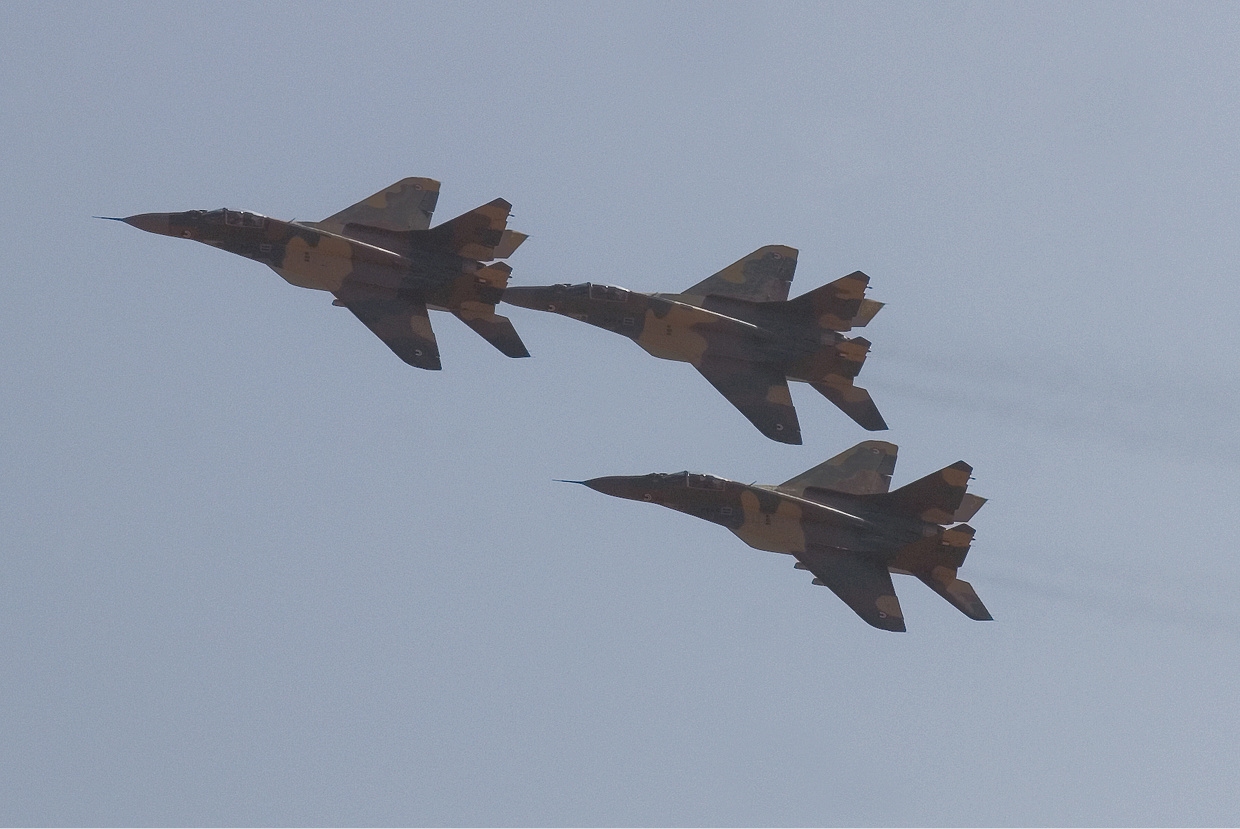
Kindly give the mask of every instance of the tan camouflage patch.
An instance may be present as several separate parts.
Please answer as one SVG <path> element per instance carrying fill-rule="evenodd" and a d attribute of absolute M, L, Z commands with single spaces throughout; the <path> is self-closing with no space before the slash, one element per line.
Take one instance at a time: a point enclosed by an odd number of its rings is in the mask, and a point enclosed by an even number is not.
<path fill-rule="evenodd" d="M 312 245 L 300 236 L 296 235 L 287 243 L 283 263 L 276 271 L 290 283 L 301 287 L 335 292 L 339 290 L 345 279 L 353 270 L 353 245 L 343 238 L 324 234 L 320 236 L 316 245 Z"/>
<path fill-rule="evenodd" d="M 970 476 L 970 471 L 948 467 L 942 470 L 942 475 L 944 480 L 948 485 L 956 487 L 966 487 Z"/>
<path fill-rule="evenodd" d="M 687 305 L 672 303 L 665 316 L 657 316 L 653 310 L 646 310 L 644 327 L 636 341 L 643 349 L 654 356 L 664 359 L 693 362 L 700 362 L 708 347 L 708 339 L 694 328 L 695 323 L 709 318 L 708 313 Z"/>
<path fill-rule="evenodd" d="M 741 495 L 741 506 L 745 523 L 732 531 L 747 544 L 755 548 L 773 552 L 790 553 L 803 552 L 805 548 L 805 535 L 801 510 L 795 503 L 782 498 L 773 514 L 762 511 L 756 494 L 747 488 Z"/>
<path fill-rule="evenodd" d="M 888 618 L 903 619 L 902 612 L 897 597 L 893 595 L 884 595 L 877 598 L 875 603 L 879 612 Z"/>
<path fill-rule="evenodd" d="M 766 401 L 773 404 L 780 405 L 792 406 L 792 400 L 790 392 L 786 384 L 775 386 L 770 387 L 766 396 Z"/>

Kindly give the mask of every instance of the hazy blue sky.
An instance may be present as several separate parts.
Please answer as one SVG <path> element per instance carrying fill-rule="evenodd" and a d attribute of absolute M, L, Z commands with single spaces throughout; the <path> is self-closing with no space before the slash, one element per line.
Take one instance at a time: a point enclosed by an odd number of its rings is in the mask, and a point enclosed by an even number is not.
<path fill-rule="evenodd" d="M 1238 429 L 1240 146 L 1240 7 L 1234 4 L 1062 4 L 62 5 L 0 4 L 0 239 L 6 283 L 0 325 L 0 824 L 1222 824 L 1240 823 Z M 756 552 L 716 526 L 552 480 L 687 469 L 775 484 L 870 436 L 804 385 L 793 385 L 806 445 L 768 442 L 687 366 L 654 360 L 618 337 L 554 316 L 510 309 L 534 358 L 509 361 L 449 316 L 434 314 L 445 370 L 411 370 L 325 294 L 295 289 L 259 264 L 89 216 L 227 206 L 317 220 L 409 174 L 441 179 L 440 221 L 502 195 L 530 239 L 512 259 L 514 285 L 597 280 L 641 290 L 681 290 L 765 243 L 801 249 L 795 294 L 861 268 L 886 307 L 865 332 L 875 346 L 862 375 L 901 446 L 897 485 L 964 458 L 987 505 L 965 570 L 997 621 L 974 624 L 913 579 L 896 579 L 910 633 L 874 631 L 782 556 Z"/>

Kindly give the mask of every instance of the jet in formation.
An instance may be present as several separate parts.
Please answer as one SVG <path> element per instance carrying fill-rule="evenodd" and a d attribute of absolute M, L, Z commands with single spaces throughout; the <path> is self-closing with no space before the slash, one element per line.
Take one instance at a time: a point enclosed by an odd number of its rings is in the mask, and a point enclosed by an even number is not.
<path fill-rule="evenodd" d="M 500 198 L 431 229 L 430 224 L 441 184 L 429 178 L 407 178 L 319 222 L 284 221 L 249 212 L 226 209 L 144 214 L 114 219 L 149 232 L 193 240 L 264 263 L 292 285 L 332 292 L 334 305 L 347 308 L 405 362 L 422 369 L 441 370 L 440 355 L 427 309 L 448 310 L 508 357 L 530 356 L 509 320 L 494 312 L 512 270 L 504 261 L 528 237 L 505 228 L 512 205 Z"/>
<path fill-rule="evenodd" d="M 992 618 L 970 584 L 957 578 L 976 531 L 967 523 L 986 501 L 966 491 L 972 468 L 962 460 L 892 492 L 889 487 L 898 447 L 883 441 L 867 441 L 779 485 L 750 485 L 702 474 L 682 473 L 603 477 L 578 482 L 604 494 L 661 505 L 726 527 L 752 548 L 794 555 L 796 568 L 813 574 L 813 584 L 828 587 L 868 624 L 887 631 L 905 632 L 903 616 L 890 574 L 914 575 L 971 619 L 984 621 Z"/>
<path fill-rule="evenodd" d="M 765 246 L 680 294 L 642 293 L 602 284 L 507 287 L 502 300 L 513 305 L 561 314 L 624 335 L 655 357 L 690 363 L 765 436 L 782 443 L 801 444 L 800 428 L 787 380 L 805 381 L 868 431 L 888 428 L 866 389 L 853 385 L 871 345 L 865 338 L 846 338 L 841 333 L 866 325 L 883 305 L 864 296 L 869 277 L 858 271 L 789 301 L 788 296 L 796 265 L 798 250 L 784 246 Z"/>

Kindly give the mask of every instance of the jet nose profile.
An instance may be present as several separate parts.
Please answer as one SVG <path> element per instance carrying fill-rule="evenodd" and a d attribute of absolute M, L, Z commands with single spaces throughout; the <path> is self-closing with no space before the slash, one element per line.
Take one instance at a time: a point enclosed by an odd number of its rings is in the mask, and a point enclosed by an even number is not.
<path fill-rule="evenodd" d="M 607 476 L 580 482 L 590 488 L 601 493 L 616 497 L 634 500 L 655 501 L 656 492 L 649 486 L 642 486 L 646 476 L 631 477 L 627 476 Z"/>
<path fill-rule="evenodd" d="M 170 218 L 170 213 L 147 213 L 134 215 L 120 220 L 136 228 L 149 232 L 164 235 L 173 235 Z"/>
<path fill-rule="evenodd" d="M 557 311 L 556 298 L 556 289 L 548 287 L 535 286 L 537 287 L 507 287 L 502 296 L 502 302 L 534 310 L 547 311 Z"/>

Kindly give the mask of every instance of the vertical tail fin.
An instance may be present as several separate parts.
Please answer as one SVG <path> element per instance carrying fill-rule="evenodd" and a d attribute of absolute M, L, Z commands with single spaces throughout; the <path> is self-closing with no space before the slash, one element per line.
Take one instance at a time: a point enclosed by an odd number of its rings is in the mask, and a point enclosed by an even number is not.
<path fill-rule="evenodd" d="M 853 327 L 865 326 L 882 307 L 882 303 L 864 298 L 869 279 L 865 273 L 858 271 L 806 293 L 788 302 L 788 306 L 800 314 L 814 318 L 820 327 L 839 332 L 849 331 Z"/>
<path fill-rule="evenodd" d="M 424 232 L 429 242 L 436 247 L 454 252 L 464 257 L 482 261 L 487 261 L 497 258 L 495 252 L 497 248 L 510 254 L 525 237 L 518 239 L 511 235 L 505 240 L 506 226 L 512 205 L 501 197 Z"/>
<path fill-rule="evenodd" d="M 956 513 L 962 509 L 972 467 L 963 461 L 959 461 L 938 471 L 891 492 L 873 497 L 882 508 L 917 518 L 931 523 L 944 524 L 954 523 Z M 978 503 L 973 512 L 981 507 Z"/>

